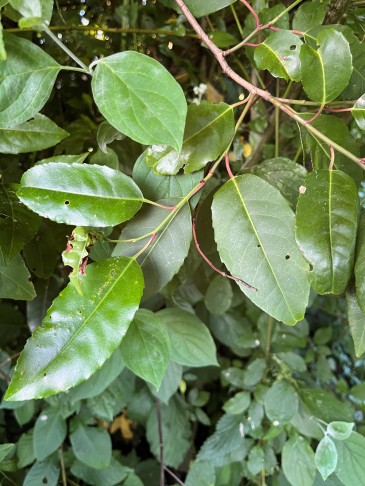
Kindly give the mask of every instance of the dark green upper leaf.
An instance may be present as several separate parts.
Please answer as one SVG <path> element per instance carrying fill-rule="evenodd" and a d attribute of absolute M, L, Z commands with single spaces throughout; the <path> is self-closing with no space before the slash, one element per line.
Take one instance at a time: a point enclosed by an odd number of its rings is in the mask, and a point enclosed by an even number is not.
<path fill-rule="evenodd" d="M 59 127 L 48 118 L 40 114 L 36 114 L 33 120 L 17 125 L 4 128 L 0 128 L 0 152 L 8 154 L 17 154 L 21 153 L 34 152 L 54 146 L 62 140 L 69 136 L 69 133 Z"/>
<path fill-rule="evenodd" d="M 94 226 L 98 227 L 113 226 L 129 219 L 138 211 L 142 204 L 142 193 L 132 179 L 120 172 L 102 166 L 58 163 L 49 163 L 32 167 L 23 175 L 20 188 L 17 194 L 20 200 L 38 214 L 58 222 L 79 226 Z"/>
<path fill-rule="evenodd" d="M 185 173 L 190 173 L 198 170 L 204 167 L 207 163 L 216 159 L 227 149 L 234 132 L 234 120 L 232 107 L 224 103 L 216 104 L 208 102 L 203 102 L 199 105 L 190 105 L 188 111 L 182 149 L 180 153 L 168 147 L 158 145 L 150 147 L 147 152 L 146 159 L 146 163 L 158 173 L 162 174 L 171 175 L 177 174 L 180 169 L 184 167 Z"/>
<path fill-rule="evenodd" d="M 215 194 L 212 209 L 215 237 L 221 259 L 233 276 L 241 279 L 257 289 L 256 291 L 247 288 L 239 282 L 240 289 L 259 307 L 277 319 L 291 326 L 303 318 L 309 295 L 309 284 L 306 273 L 308 267 L 296 244 L 294 234 L 294 216 L 287 202 L 276 188 L 254 175 L 243 175 L 230 180 Z"/>
<path fill-rule="evenodd" d="M 283 78 L 287 80 L 299 81 L 301 78 L 301 73 L 299 56 L 300 48 L 303 43 L 299 37 L 290 31 L 280 30 L 270 34 L 255 50 L 254 55 L 255 63 L 259 69 L 267 69 L 275 77 Z"/>
<path fill-rule="evenodd" d="M 7 391 L 7 399 L 16 400 L 23 400 L 48 396 L 68 389 L 89 378 L 111 355 L 118 346 L 137 310 L 143 289 L 143 279 L 141 270 L 134 260 L 127 258 L 111 258 L 88 266 L 83 281 L 84 297 L 80 296 L 74 286 L 69 284 L 54 301 L 47 313 L 42 326 L 38 327 L 27 343 L 18 360 L 12 381 Z M 72 368 L 72 373 L 68 372 Z"/>
<path fill-rule="evenodd" d="M 296 220 L 296 235 L 297 241 L 304 255 L 312 266 L 310 274 L 310 281 L 315 290 L 321 294 L 329 293 L 340 294 L 345 290 L 352 271 L 357 225 L 357 215 L 358 207 L 356 186 L 351 177 L 340 171 L 321 170 L 313 172 L 307 177 L 304 183 L 304 189 L 298 200 Z"/>
<path fill-rule="evenodd" d="M 352 71 L 352 57 L 349 44 L 343 34 L 333 29 L 326 29 L 319 32 L 317 39 L 318 51 L 306 44 L 301 46 L 300 56 L 303 88 L 311 100 L 325 104 L 335 99 L 345 89 L 349 82 Z"/>
<path fill-rule="evenodd" d="M 181 150 L 187 107 L 184 94 L 180 86 L 166 69 L 155 60 L 141 53 L 129 51 L 102 58 L 97 64 L 92 81 L 92 88 L 95 101 L 100 111 L 111 125 L 134 140 L 146 145 L 153 144 L 163 144 L 174 147 L 177 151 Z"/>
<path fill-rule="evenodd" d="M 6 128 L 23 123 L 31 118 L 40 111 L 48 99 L 52 90 L 54 82 L 61 67 L 57 62 L 36 45 L 27 40 L 7 34 L 4 38 L 7 55 L 7 60 L 0 63 L 0 128 Z"/>

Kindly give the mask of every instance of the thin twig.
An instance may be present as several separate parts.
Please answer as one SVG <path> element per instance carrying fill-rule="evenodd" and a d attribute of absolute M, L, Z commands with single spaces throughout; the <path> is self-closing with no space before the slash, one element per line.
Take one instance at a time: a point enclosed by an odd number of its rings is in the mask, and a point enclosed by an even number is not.
<path fill-rule="evenodd" d="M 63 447 L 62 444 L 59 450 L 60 461 L 61 469 L 62 482 L 63 486 L 67 486 L 67 478 L 65 466 L 64 459 L 63 451 Z"/>
<path fill-rule="evenodd" d="M 160 486 L 165 486 L 165 476 L 164 453 L 163 434 L 162 425 L 161 410 L 160 403 L 159 399 L 156 399 L 156 404 L 157 420 L 158 426 L 159 444 L 159 448 L 160 470 Z"/>
<path fill-rule="evenodd" d="M 180 485 L 183 486 L 185 486 L 185 482 L 184 484 L 167 466 L 164 466 L 164 470 Z"/>

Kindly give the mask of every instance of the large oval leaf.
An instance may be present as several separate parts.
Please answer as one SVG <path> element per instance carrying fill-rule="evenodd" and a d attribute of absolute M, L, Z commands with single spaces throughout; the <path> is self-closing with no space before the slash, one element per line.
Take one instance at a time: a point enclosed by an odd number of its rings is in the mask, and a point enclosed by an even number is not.
<path fill-rule="evenodd" d="M 42 109 L 49 97 L 58 73 L 62 67 L 57 62 L 40 48 L 31 42 L 22 38 L 7 34 L 4 37 L 7 56 L 7 60 L 0 63 L 0 127 L 5 128 L 23 123 L 31 118 Z"/>
<path fill-rule="evenodd" d="M 43 216 L 58 222 L 79 226 L 86 226 L 103 227 L 116 225 L 131 218 L 141 208 L 143 196 L 138 187 L 131 178 L 118 171 L 112 170 L 104 166 L 60 163 L 49 163 L 32 167 L 24 174 L 21 180 L 21 187 L 17 194 L 20 200 L 35 212 Z"/>
<path fill-rule="evenodd" d="M 351 177 L 340 171 L 319 170 L 311 173 L 304 182 L 305 192 L 300 195 L 297 206 L 296 225 L 296 239 L 305 257 L 312 266 L 310 274 L 310 281 L 314 289 L 320 294 L 332 293 L 339 294 L 344 291 L 351 275 L 354 256 L 354 250 L 356 238 L 358 205 L 356 185 Z"/>
<path fill-rule="evenodd" d="M 259 69 L 267 69 L 275 77 L 299 81 L 301 77 L 299 54 L 302 43 L 301 39 L 290 31 L 280 30 L 271 34 L 255 49 L 254 54 L 255 63 Z"/>
<path fill-rule="evenodd" d="M 157 61 L 141 53 L 129 51 L 102 58 L 97 64 L 92 81 L 92 89 L 95 101 L 99 109 L 111 125 L 134 140 L 146 145 L 155 144 L 163 144 L 174 147 L 177 151 L 181 150 L 187 107 L 184 94 L 180 86 L 166 69 Z"/>
<path fill-rule="evenodd" d="M 259 307 L 280 321 L 292 325 L 303 318 L 309 295 L 309 282 L 306 274 L 308 267 L 296 244 L 294 234 L 294 214 L 280 192 L 265 181 L 253 175 L 243 175 L 230 180 L 215 194 L 212 207 L 213 225 L 218 249 L 221 259 L 233 276 L 237 277 L 255 287 L 257 291 L 248 289 L 239 282 L 240 289 Z"/>
<path fill-rule="evenodd" d="M 110 258 L 88 266 L 83 281 L 84 296 L 82 298 L 73 285 L 68 285 L 53 302 L 42 325 L 36 329 L 26 345 L 18 360 L 14 375 L 6 394 L 8 400 L 26 400 L 44 397 L 66 390 L 87 379 L 103 365 L 117 347 L 125 334 L 139 305 L 143 288 L 143 278 L 140 266 L 131 258 Z"/>
<path fill-rule="evenodd" d="M 191 228 L 191 213 L 188 205 L 186 204 L 177 212 L 169 222 L 157 235 L 155 239 L 148 248 L 138 259 L 143 271 L 145 280 L 145 287 L 144 298 L 148 297 L 160 291 L 172 278 L 179 270 L 188 254 L 192 237 Z M 168 211 L 154 206 L 146 206 L 142 210 L 122 231 L 120 235 L 120 240 L 129 240 L 153 232 L 169 215 Z M 151 236 L 135 242 L 118 243 L 113 253 L 114 256 L 132 256 L 145 246 Z M 162 200 L 161 203 L 166 204 L 173 204 L 173 200 Z"/>
<path fill-rule="evenodd" d="M 320 47 L 316 50 L 306 44 L 301 46 L 300 56 L 303 88 L 310 99 L 325 104 L 335 99 L 348 86 L 352 71 L 352 57 L 349 44 L 343 34 L 331 28 L 320 31 L 317 37 L 317 43 Z"/>
<path fill-rule="evenodd" d="M 168 147 L 159 145 L 150 147 L 147 152 L 146 159 L 146 163 L 158 173 L 168 175 L 175 175 L 183 166 L 186 173 L 190 173 L 201 169 L 209 162 L 219 157 L 227 148 L 234 133 L 234 119 L 232 107 L 224 103 L 216 104 L 208 102 L 203 102 L 199 105 L 193 105 L 189 106 L 184 136 L 184 140 L 181 153 Z"/>

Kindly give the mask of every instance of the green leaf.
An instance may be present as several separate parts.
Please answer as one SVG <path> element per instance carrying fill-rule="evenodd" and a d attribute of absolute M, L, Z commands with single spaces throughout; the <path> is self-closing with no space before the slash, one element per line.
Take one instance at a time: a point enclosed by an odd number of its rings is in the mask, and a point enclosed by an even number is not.
<path fill-rule="evenodd" d="M 70 388 L 87 379 L 100 368 L 118 346 L 137 310 L 143 289 L 143 277 L 139 266 L 134 260 L 126 258 L 111 258 L 88 266 L 83 282 L 84 294 L 82 298 L 70 283 L 54 301 L 41 327 L 37 328 L 27 343 L 18 360 L 15 372 L 6 394 L 6 399 L 17 400 L 45 397 Z M 73 373 L 65 373 L 66 366 L 73 368 Z"/>
<path fill-rule="evenodd" d="M 354 410 L 348 401 L 344 402 L 338 399 L 332 394 L 320 389 L 300 388 L 299 393 L 300 397 L 309 410 L 312 415 L 327 422 L 342 420 L 342 421 L 351 422 L 354 417 Z"/>
<path fill-rule="evenodd" d="M 287 479 L 292 486 L 312 486 L 313 484 L 316 473 L 316 468 L 314 462 L 314 453 L 307 441 L 301 436 L 290 438 L 284 445 L 282 452 L 282 468 Z"/>
<path fill-rule="evenodd" d="M 0 128 L 6 128 L 24 123 L 41 110 L 51 94 L 52 88 L 61 66 L 42 49 L 29 41 L 12 35 L 6 34 L 4 37 L 7 54 L 7 60 L 0 63 Z"/>
<path fill-rule="evenodd" d="M 180 86 L 171 75 L 159 62 L 141 53 L 130 51 L 126 51 L 100 59 L 96 67 L 92 79 L 92 88 L 94 99 L 100 111 L 111 125 L 134 140 L 145 145 L 156 144 L 163 144 L 171 146 L 177 150 L 181 151 L 187 108 L 184 94 Z"/>
<path fill-rule="evenodd" d="M 328 9 L 327 5 L 318 1 L 314 1 L 310 2 L 309 1 L 300 5 L 295 12 L 293 19 L 293 29 L 305 32 L 315 27 L 322 25 L 324 19 L 326 15 Z"/>
<path fill-rule="evenodd" d="M 361 130 L 365 130 L 365 94 L 363 94 L 356 102 L 354 106 L 351 110 L 353 116 L 358 126 Z"/>
<path fill-rule="evenodd" d="M 329 293 L 340 294 L 345 290 L 352 272 L 357 226 L 357 215 L 358 211 L 357 188 L 352 178 L 341 171 L 320 170 L 310 173 L 304 183 L 305 191 L 300 195 L 297 206 L 296 225 L 296 238 L 299 246 L 312 267 L 309 275 L 311 284 L 318 294 L 323 294 Z"/>
<path fill-rule="evenodd" d="M 45 484 L 48 486 L 57 486 L 60 473 L 60 470 L 58 466 L 52 462 L 44 461 L 46 462 L 39 462 L 37 461 L 28 472 L 23 483 L 23 486 L 37 486 Z"/>
<path fill-rule="evenodd" d="M 35 458 L 33 444 L 33 435 L 34 429 L 32 429 L 22 435 L 19 440 L 17 444 L 17 450 L 18 464 L 17 462 L 19 468 L 23 468 L 31 464 L 35 461 Z"/>
<path fill-rule="evenodd" d="M 7 57 L 7 54 L 5 48 L 3 36 L 3 27 L 1 21 L 1 14 L 0 16 L 0 61 L 5 61 Z"/>
<path fill-rule="evenodd" d="M 252 387 L 258 384 L 261 380 L 264 374 L 266 367 L 266 361 L 262 358 L 256 358 L 245 368 L 244 373 L 244 379 L 243 381 L 245 386 Z"/>
<path fill-rule="evenodd" d="M 191 213 L 187 203 L 177 212 L 172 213 L 164 209 L 147 204 L 132 221 L 125 226 L 120 235 L 119 240 L 132 240 L 146 234 L 150 235 L 135 242 L 118 243 L 114 250 L 113 255 L 118 256 L 122 255 L 133 256 L 144 247 L 157 227 L 168 217 L 170 221 L 165 227 L 158 232 L 156 237 L 143 254 L 137 258 L 142 268 L 145 280 L 145 286 L 144 299 L 160 291 L 173 277 L 179 270 L 188 254 L 192 238 L 191 229 Z M 158 202 L 165 205 L 175 204 L 176 200 L 162 200 Z"/>
<path fill-rule="evenodd" d="M 170 357 L 170 341 L 168 332 L 157 315 L 146 309 L 140 309 L 136 314 L 121 344 L 121 351 L 123 359 L 127 367 L 133 371 L 136 375 L 153 384 L 158 389 L 160 386 L 166 370 Z"/>
<path fill-rule="evenodd" d="M 302 77 L 302 82 L 304 90 L 310 99 L 324 104 L 336 99 L 349 83 L 352 71 L 352 57 L 349 44 L 343 34 L 331 28 L 319 32 L 317 39 L 318 51 L 306 44 L 302 45 L 300 52 L 300 57 Z"/>
<path fill-rule="evenodd" d="M 113 457 L 112 458 L 110 464 L 106 469 L 98 470 L 93 467 L 90 467 L 77 460 L 72 464 L 71 471 L 72 474 L 83 481 L 87 484 L 97 486 L 113 486 L 121 483 L 122 480 L 124 485 L 125 484 L 124 480 L 126 479 L 131 469 L 123 465 Z"/>
<path fill-rule="evenodd" d="M 221 48 L 225 48 L 233 46 L 238 43 L 238 41 L 236 37 L 235 37 L 231 34 L 227 32 L 216 30 L 208 34 L 209 39 L 211 39 L 217 47 Z"/>
<path fill-rule="evenodd" d="M 299 37 L 290 31 L 280 30 L 269 35 L 254 51 L 254 59 L 256 64 L 259 69 L 267 69 L 274 77 L 283 78 L 287 80 L 300 81 L 301 77 L 300 61 L 299 57 L 300 49 L 303 43 Z"/>
<path fill-rule="evenodd" d="M 351 423 L 338 421 L 334 421 L 334 422 L 329 423 L 327 427 L 327 433 L 332 437 L 337 440 L 345 440 L 350 437 L 352 431 L 355 424 L 353 422 Z"/>
<path fill-rule="evenodd" d="M 38 277 L 44 279 L 50 278 L 53 274 L 58 261 L 59 253 L 56 243 L 54 231 L 54 227 L 50 227 L 45 221 L 43 221 L 35 238 L 26 245 L 23 250 L 23 255 L 27 264 L 29 269 Z"/>
<path fill-rule="evenodd" d="M 102 152 L 106 154 L 108 153 L 108 149 L 107 145 L 111 143 L 116 140 L 122 140 L 125 136 L 117 130 L 111 125 L 107 121 L 103 121 L 98 127 L 97 136 L 97 142 L 99 147 Z"/>
<path fill-rule="evenodd" d="M 348 318 L 351 335 L 354 343 L 356 357 L 360 357 L 365 351 L 365 314 L 362 310 L 359 305 L 358 299 L 355 293 L 347 292 L 346 294 L 347 308 Z"/>
<path fill-rule="evenodd" d="M 231 306 L 233 297 L 233 293 L 231 285 L 228 279 L 224 278 L 220 275 L 216 275 L 210 282 L 206 293 L 204 298 L 204 302 L 208 310 L 213 314 L 221 315 L 225 313 Z"/>
<path fill-rule="evenodd" d="M 357 99 L 364 93 L 365 89 L 365 43 L 360 41 L 351 31 L 351 35 L 349 40 L 352 57 L 353 71 L 349 83 L 347 87 L 342 94 L 345 98 L 350 99 Z"/>
<path fill-rule="evenodd" d="M 84 264 L 87 260 L 88 253 L 87 248 L 90 244 L 92 240 L 88 232 L 88 229 L 83 227 L 76 227 L 73 231 L 69 239 L 66 250 L 62 254 L 62 258 L 64 265 L 72 267 L 72 271 L 69 275 L 70 282 L 74 285 L 79 294 L 83 295 L 80 278 L 85 272 Z"/>
<path fill-rule="evenodd" d="M 225 402 L 222 408 L 226 413 L 234 415 L 237 414 L 241 414 L 249 407 L 251 400 L 250 393 L 246 392 L 238 392 L 231 398 Z"/>
<path fill-rule="evenodd" d="M 36 213 L 58 222 L 79 226 L 94 226 L 98 227 L 113 226 L 129 219 L 139 210 L 142 204 L 142 194 L 132 179 L 120 172 L 102 166 L 58 163 L 50 163 L 36 166 L 25 172 L 21 180 L 21 186 L 17 194 L 20 200 Z"/>
<path fill-rule="evenodd" d="M 0 462 L 2 462 L 8 454 L 14 447 L 15 444 L 11 443 L 7 443 L 5 444 L 1 444 L 0 447 Z"/>
<path fill-rule="evenodd" d="M 189 470 L 184 483 L 187 486 L 215 486 L 215 469 L 213 465 L 208 462 L 200 461 L 194 461 Z"/>
<path fill-rule="evenodd" d="M 110 464 L 112 456 L 112 448 L 111 437 L 107 431 L 99 427 L 90 427 L 79 424 L 75 430 L 70 434 L 70 440 L 74 454 L 81 462 L 95 469 L 105 469 Z"/>
<path fill-rule="evenodd" d="M 158 312 L 157 315 L 161 320 L 167 330 L 170 337 L 171 347 L 171 359 L 177 363 L 185 366 L 194 367 L 199 367 L 213 365 L 217 365 L 215 344 L 208 329 L 198 317 L 184 310 L 171 308 L 167 308 Z"/>
<path fill-rule="evenodd" d="M 263 470 L 265 462 L 265 458 L 264 451 L 260 445 L 255 445 L 257 446 L 252 447 L 249 454 L 247 464 L 248 471 L 253 475 L 257 475 L 258 474 Z"/>
<path fill-rule="evenodd" d="M 182 379 L 183 367 L 171 360 L 169 361 L 167 369 L 165 373 L 160 387 L 158 390 L 153 386 L 148 385 L 150 389 L 154 396 L 160 400 L 168 406 L 169 401 L 172 396 L 177 390 L 179 386 Z M 170 347 L 170 340 L 169 345 Z"/>
<path fill-rule="evenodd" d="M 329 115 L 320 115 L 311 123 L 313 127 L 320 131 L 329 138 L 333 140 L 354 154 L 359 155 L 359 148 L 356 141 L 351 135 L 348 128 L 343 120 L 338 117 Z M 306 140 L 310 153 L 311 159 L 314 169 L 328 169 L 331 157 L 330 151 L 327 143 L 325 143 L 307 132 Z M 359 187 L 363 177 L 363 169 L 345 157 L 342 153 L 337 152 L 335 157 L 334 166 L 335 169 L 343 171 L 352 177 Z"/>
<path fill-rule="evenodd" d="M 218 190 L 214 197 L 212 208 L 213 224 L 219 253 L 223 262 L 234 277 L 241 279 L 258 290 L 247 289 L 242 283 L 238 284 L 243 292 L 259 307 L 272 316 L 288 325 L 292 325 L 303 318 L 309 295 L 309 284 L 306 273 L 307 265 L 296 244 L 294 236 L 294 216 L 287 202 L 277 189 L 258 177 L 248 174 L 231 179 Z"/>
<path fill-rule="evenodd" d="M 39 228 L 41 220 L 38 216 L 21 203 L 14 192 L 0 183 L 0 252 L 5 263 L 11 262 L 25 245 L 29 241 L 33 238 Z"/>
<path fill-rule="evenodd" d="M 280 381 L 276 381 L 267 392 L 264 400 L 265 412 L 268 418 L 277 426 L 289 423 L 290 421 L 298 411 L 299 403 L 298 395 L 294 387 L 287 381 L 282 380 Z"/>
<path fill-rule="evenodd" d="M 15 154 L 39 151 L 53 146 L 69 136 L 69 133 L 57 126 L 53 121 L 41 114 L 35 114 L 33 120 L 17 125 L 4 128 L 0 128 L 0 152 L 7 154 Z"/>
<path fill-rule="evenodd" d="M 208 462 L 216 467 L 220 467 L 226 464 L 237 461 L 240 462 L 245 458 L 253 441 L 244 437 L 244 426 L 242 420 L 242 416 L 226 414 L 221 417 L 217 423 L 215 432 L 205 441 L 200 450 L 196 459 L 200 463 L 204 461 Z"/>
<path fill-rule="evenodd" d="M 133 168 L 133 178 L 142 191 L 145 197 L 154 201 L 165 199 L 178 198 L 186 196 L 191 190 L 197 186 L 200 181 L 204 176 L 202 171 L 198 171 L 191 174 L 179 174 L 172 176 L 165 176 L 160 174 L 156 174 L 146 163 L 146 156 L 147 152 L 145 151 L 137 160 Z"/>
<path fill-rule="evenodd" d="M 70 163 L 68 164 L 77 163 L 81 163 L 89 156 L 89 152 L 88 152 L 77 155 L 58 155 L 37 161 L 35 165 L 41 165 L 47 163 L 53 162 Z"/>
<path fill-rule="evenodd" d="M 0 258 L 0 298 L 7 298 L 17 300 L 31 300 L 35 297 L 35 293 L 33 285 L 29 280 L 30 279 L 30 275 L 19 253 L 9 264 L 5 264 L 2 258 Z"/>
<path fill-rule="evenodd" d="M 40 462 L 50 455 L 60 447 L 66 437 L 67 431 L 66 423 L 59 409 L 50 408 L 41 412 L 35 423 L 33 438 L 33 446 L 36 459 Z"/>
<path fill-rule="evenodd" d="M 273 186 L 280 190 L 282 194 L 290 203 L 292 207 L 295 207 L 299 194 L 299 188 L 302 184 L 307 174 L 307 170 L 301 165 L 283 157 L 278 157 L 265 160 L 253 168 L 253 173 L 265 180 Z"/>
<path fill-rule="evenodd" d="M 180 169 L 184 167 L 185 174 L 200 170 L 205 167 L 207 163 L 218 158 L 227 148 L 234 133 L 234 120 L 232 107 L 224 103 L 215 104 L 204 101 L 199 105 L 193 104 L 189 106 L 186 122 L 186 126 L 184 136 L 184 140 L 181 151 L 175 150 L 162 145 L 154 145 L 147 150 L 146 161 L 147 165 L 153 168 L 156 173 L 168 175 L 176 175 Z"/>
<path fill-rule="evenodd" d="M 185 3 L 189 9 L 195 17 L 201 17 L 215 12 L 220 10 L 225 7 L 235 2 L 237 0 L 206 0 L 202 3 L 201 0 L 186 0 Z M 180 11 L 176 5 L 175 0 L 163 0 L 163 3 L 176 10 Z"/>
<path fill-rule="evenodd" d="M 331 438 L 326 435 L 321 439 L 316 449 L 315 456 L 315 464 L 324 481 L 336 470 L 338 456 L 336 447 L 334 443 Z"/>
<path fill-rule="evenodd" d="M 49 22 L 50 21 L 53 7 L 53 0 L 10 0 L 11 6 L 20 13 L 23 17 L 28 18 L 34 18 L 38 17 L 39 21 L 45 20 Z M 19 26 L 23 27 L 22 25 Z"/>
<path fill-rule="evenodd" d="M 340 441 L 336 441 L 336 446 L 338 454 L 338 464 L 335 472 L 338 478 L 343 482 L 344 486 L 353 486 L 362 484 L 365 474 L 365 464 L 364 460 L 365 442 L 365 437 L 353 431 L 351 435 L 348 439 Z"/>

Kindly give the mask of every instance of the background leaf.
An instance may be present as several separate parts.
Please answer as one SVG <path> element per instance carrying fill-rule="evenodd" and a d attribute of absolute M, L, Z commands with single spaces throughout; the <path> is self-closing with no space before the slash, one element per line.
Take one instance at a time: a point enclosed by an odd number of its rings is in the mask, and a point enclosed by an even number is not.
<path fill-rule="evenodd" d="M 19 125 L 25 122 L 41 110 L 48 99 L 52 90 L 55 80 L 61 67 L 56 61 L 40 48 L 33 43 L 25 39 L 8 34 L 4 35 L 5 46 L 7 53 L 7 60 L 1 63 L 0 74 L 0 128 L 7 128 L 15 125 Z"/>
<path fill-rule="evenodd" d="M 0 153 L 15 154 L 39 151 L 53 146 L 69 136 L 69 133 L 56 125 L 53 121 L 41 114 L 35 114 L 33 120 L 17 125 L 0 129 Z"/>
<path fill-rule="evenodd" d="M 301 31 L 307 31 L 322 24 L 327 12 L 328 6 L 318 1 L 313 1 L 311 2 L 305 2 L 299 6 L 294 15 L 293 20 L 293 29 Z"/>
<path fill-rule="evenodd" d="M 294 240 L 294 216 L 287 203 L 278 190 L 254 175 L 243 175 L 229 181 L 215 194 L 212 207 L 213 223 L 218 249 L 221 259 L 233 276 L 241 279 L 257 289 L 257 292 L 239 284 L 242 291 L 259 307 L 277 319 L 291 325 L 302 319 L 308 301 L 309 289 L 306 273 L 307 266 Z"/>
<path fill-rule="evenodd" d="M 37 419 L 35 424 L 33 438 L 33 449 L 37 460 L 42 461 L 58 449 L 61 445 L 66 437 L 67 431 L 67 425 L 59 410 L 53 408 L 49 408 L 41 413 Z"/>
<path fill-rule="evenodd" d="M 119 344 L 135 314 L 142 294 L 143 280 L 140 268 L 134 260 L 126 258 L 112 258 L 87 266 L 87 275 L 83 281 L 84 297 L 80 296 L 73 286 L 69 284 L 54 301 L 47 314 L 42 327 L 37 328 L 19 357 L 12 381 L 7 391 L 7 399 L 20 400 L 36 397 L 44 397 L 65 390 L 87 379 L 108 359 Z M 65 373 L 65 362 L 75 370 L 72 374 Z"/>
<path fill-rule="evenodd" d="M 129 219 L 138 211 L 142 204 L 142 194 L 132 179 L 120 172 L 101 166 L 91 165 L 56 163 L 49 163 L 31 168 L 24 174 L 21 180 L 21 186 L 17 194 L 20 200 L 38 214 L 58 222 L 79 226 L 94 226 L 98 227 L 113 226 Z"/>
<path fill-rule="evenodd" d="M 184 94 L 180 86 L 166 69 L 159 63 L 150 57 L 140 53 L 131 51 L 126 51 L 101 59 L 96 66 L 92 80 L 92 89 L 95 102 L 101 112 L 111 125 L 134 140 L 143 144 L 164 144 L 174 147 L 177 151 L 181 150 L 187 107 Z"/>
<path fill-rule="evenodd" d="M 288 423 L 291 420 L 298 410 L 299 402 L 298 395 L 295 389 L 291 384 L 284 380 L 280 380 L 275 382 L 265 395 L 265 400 L 264 402 L 266 415 L 272 422 L 276 422 L 275 425 L 280 425 Z"/>
<path fill-rule="evenodd" d="M 70 435 L 70 439 L 73 451 L 76 457 L 85 464 L 95 469 L 105 469 L 110 464 L 112 456 L 112 445 L 110 436 L 107 431 L 99 427 L 88 427 L 80 423 Z"/>
<path fill-rule="evenodd" d="M 356 294 L 349 291 L 346 294 L 347 306 L 348 320 L 351 334 L 354 344 L 356 356 L 359 357 L 365 352 L 365 314 L 360 307 L 358 301 Z"/>
<path fill-rule="evenodd" d="M 340 479 L 345 486 L 352 486 L 355 484 L 361 484 L 365 474 L 365 465 L 363 460 L 363 456 L 365 447 L 365 438 L 361 435 L 355 432 L 354 431 L 348 439 L 341 441 L 336 441 L 336 446 L 338 453 L 338 464 L 335 472 L 337 477 Z"/>
<path fill-rule="evenodd" d="M 324 104 L 336 99 L 341 92 L 345 89 L 349 82 L 352 71 L 352 58 L 349 44 L 343 34 L 331 28 L 318 32 L 317 39 L 318 51 L 306 44 L 302 45 L 300 55 L 303 88 L 310 99 Z M 339 65 L 342 69 L 337 69 Z"/>
<path fill-rule="evenodd" d="M 159 389 L 167 367 L 170 357 L 170 340 L 169 335 L 165 327 L 157 315 L 146 309 L 140 309 L 136 314 L 134 319 L 129 327 L 127 332 L 120 347 L 123 359 L 127 367 L 133 371 L 138 376 L 151 383 Z"/>
<path fill-rule="evenodd" d="M 184 136 L 184 140 L 181 152 L 161 145 L 154 145 L 147 150 L 146 163 L 153 168 L 156 173 L 168 175 L 176 175 L 180 169 L 184 167 L 185 173 L 190 173 L 202 169 L 207 163 L 216 159 L 226 150 L 231 139 L 234 133 L 234 120 L 232 107 L 224 103 L 215 104 L 204 101 L 197 105 L 193 104 L 189 106 L 186 122 L 186 126 Z"/>
<path fill-rule="evenodd" d="M 305 192 L 300 195 L 297 206 L 296 223 L 296 238 L 299 246 L 312 267 L 309 275 L 312 286 L 320 294 L 330 293 L 339 294 L 345 290 L 351 274 L 354 256 L 354 251 L 357 226 L 357 216 L 358 206 L 356 185 L 348 175 L 342 172 L 321 170 L 310 173 L 304 182 Z"/>
<path fill-rule="evenodd" d="M 282 451 L 282 464 L 283 470 L 287 479 L 292 486 L 312 486 L 316 474 L 316 470 L 314 462 L 314 452 L 306 440 L 299 435 L 288 440 L 285 444 Z"/>
<path fill-rule="evenodd" d="M 32 300 L 35 296 L 34 288 L 31 282 L 29 281 L 30 275 L 24 263 L 24 260 L 19 253 L 10 263 L 6 264 L 2 258 L 0 260 L 0 298 L 6 298 L 18 300 Z"/>

